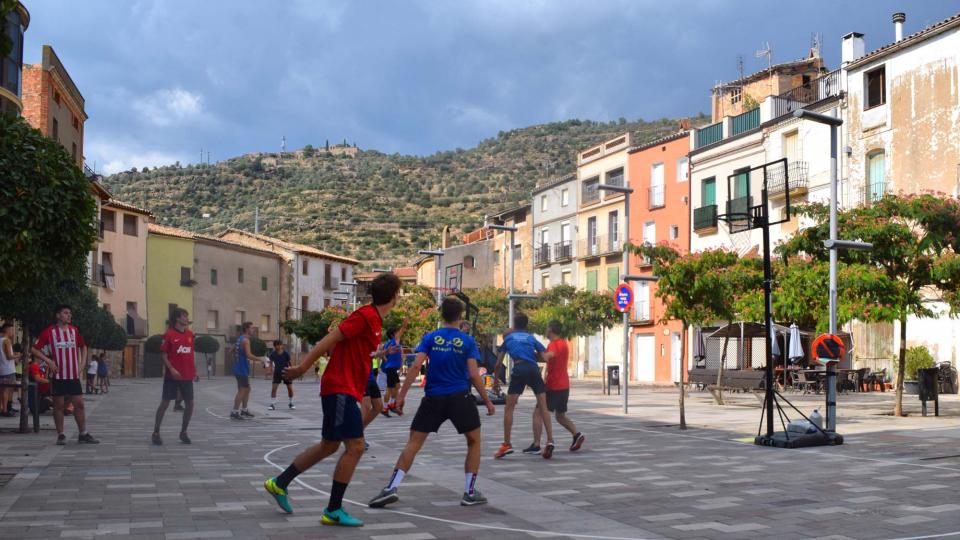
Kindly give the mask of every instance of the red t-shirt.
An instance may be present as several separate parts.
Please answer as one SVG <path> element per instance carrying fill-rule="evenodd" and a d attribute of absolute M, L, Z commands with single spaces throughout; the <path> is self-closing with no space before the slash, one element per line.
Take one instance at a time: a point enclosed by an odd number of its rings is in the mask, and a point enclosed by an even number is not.
<path fill-rule="evenodd" d="M 194 356 L 194 335 L 189 328 L 182 332 L 177 331 L 174 327 L 170 327 L 163 336 L 160 350 L 166 354 L 169 362 L 180 374 L 180 380 L 191 381 L 195 378 L 196 370 Z M 174 378 L 170 372 L 165 369 L 165 378 L 172 379 Z"/>
<path fill-rule="evenodd" d="M 569 350 L 567 341 L 561 338 L 551 341 L 545 351 L 553 353 L 553 357 L 547 361 L 547 376 L 545 382 L 547 390 L 564 390 L 570 388 L 568 372 L 567 373 L 568 366 Z"/>
<path fill-rule="evenodd" d="M 30 364 L 28 372 L 31 379 L 36 382 L 38 378 L 46 378 L 40 367 L 39 363 L 35 362 Z M 37 390 L 39 394 L 49 394 L 49 383 L 37 383 Z"/>
<path fill-rule="evenodd" d="M 378 348 L 381 338 L 382 321 L 378 311 L 373 305 L 369 304 L 361 307 L 349 315 L 338 327 L 346 338 L 335 345 L 330 355 L 330 359 L 322 375 L 320 392 L 321 396 L 337 394 L 345 394 L 353 396 L 359 403 L 362 399 L 371 370 L 371 353 Z"/>
<path fill-rule="evenodd" d="M 53 360 L 57 367 L 57 372 L 51 375 L 51 379 L 61 380 L 80 379 L 79 363 L 80 359 L 80 349 L 85 348 L 85 343 L 77 328 L 71 325 L 66 325 L 63 329 L 55 324 L 42 331 L 34 345 L 36 349 L 43 351 L 45 355 Z"/>

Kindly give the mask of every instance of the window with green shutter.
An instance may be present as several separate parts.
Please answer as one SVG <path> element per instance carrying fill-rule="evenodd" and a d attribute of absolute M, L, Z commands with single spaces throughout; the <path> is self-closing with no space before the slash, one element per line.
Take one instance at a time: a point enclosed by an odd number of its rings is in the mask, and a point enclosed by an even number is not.
<path fill-rule="evenodd" d="M 598 274 L 597 270 L 592 270 L 587 272 L 586 277 L 586 290 L 593 291 L 597 291 L 597 280 Z"/>
<path fill-rule="evenodd" d="M 263 291 L 267 291 L 268 289 L 268 279 L 265 275 L 261 280 L 261 290 Z"/>
<path fill-rule="evenodd" d="M 716 181 L 715 177 L 710 177 L 703 180 L 701 202 L 701 206 L 707 206 L 716 204 Z"/>
<path fill-rule="evenodd" d="M 619 283 L 619 267 L 612 266 L 607 268 L 607 286 L 610 291 L 614 290 L 618 287 Z"/>

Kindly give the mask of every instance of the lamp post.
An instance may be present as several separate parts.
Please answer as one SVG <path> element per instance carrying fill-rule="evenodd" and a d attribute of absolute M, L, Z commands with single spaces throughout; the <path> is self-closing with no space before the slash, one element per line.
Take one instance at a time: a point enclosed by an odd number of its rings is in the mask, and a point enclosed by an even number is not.
<path fill-rule="evenodd" d="M 624 336 L 624 353 L 623 362 L 629 374 L 629 346 L 628 342 L 629 334 L 627 329 L 628 317 L 628 312 L 624 312 L 624 325 L 625 329 Z M 647 276 L 623 274 L 621 277 L 623 282 L 656 282 L 660 278 L 657 276 Z M 623 399 L 624 414 L 628 414 L 628 381 L 629 377 L 625 377 L 623 385 L 624 391 L 624 401 Z M 683 390 L 681 380 L 681 393 Z"/>
<path fill-rule="evenodd" d="M 515 310 L 514 285 L 515 263 L 516 258 L 515 251 L 515 234 L 517 231 L 517 227 L 491 224 L 485 226 L 489 229 L 510 232 L 510 281 L 508 297 L 508 326 L 512 328 Z"/>
<path fill-rule="evenodd" d="M 623 269 L 622 276 L 627 277 L 629 273 L 629 253 L 627 248 L 629 241 L 629 221 L 630 195 L 635 191 L 631 188 L 623 186 L 605 185 L 602 184 L 597 187 L 600 190 L 623 194 L 625 203 L 624 222 L 624 234 L 621 240 L 623 247 L 622 261 L 623 265 Z M 622 322 L 623 326 L 623 341 L 622 348 L 624 372 L 622 376 L 623 382 L 623 404 L 624 414 L 628 414 L 628 383 L 630 374 L 629 349 L 629 309 L 623 312 Z"/>
<path fill-rule="evenodd" d="M 349 298 L 349 302 L 351 306 L 351 309 L 356 309 L 356 289 L 359 284 L 355 281 L 349 281 L 345 282 L 341 282 L 339 286 L 345 286 L 351 289 L 348 294 Z"/>
<path fill-rule="evenodd" d="M 443 250 L 420 250 L 417 254 L 429 256 L 433 256 L 435 261 L 435 278 L 436 300 L 438 306 L 440 305 L 442 296 L 440 290 L 440 270 L 443 254 Z"/>

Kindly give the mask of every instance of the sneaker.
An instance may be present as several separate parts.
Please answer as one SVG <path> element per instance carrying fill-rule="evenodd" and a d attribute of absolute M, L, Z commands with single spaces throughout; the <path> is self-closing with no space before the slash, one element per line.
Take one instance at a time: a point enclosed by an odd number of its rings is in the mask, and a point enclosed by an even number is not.
<path fill-rule="evenodd" d="M 330 525 L 354 527 L 358 527 L 363 526 L 363 521 L 355 518 L 351 516 L 342 508 L 336 510 L 331 512 L 325 508 L 322 515 L 321 522 L 325 525 Z"/>
<path fill-rule="evenodd" d="M 487 500 L 478 489 L 474 489 L 474 493 L 472 495 L 464 491 L 463 497 L 461 498 L 460 505 L 463 506 L 470 506 L 486 504 L 488 502 Z"/>
<path fill-rule="evenodd" d="M 364 441 L 364 451 L 368 451 L 370 447 L 370 446 L 369 442 Z"/>
<path fill-rule="evenodd" d="M 173 409 L 175 411 L 183 412 L 186 409 L 181 405 L 175 405 Z"/>
<path fill-rule="evenodd" d="M 544 448 L 541 456 L 545 459 L 551 459 L 555 446 L 553 442 L 548 442 Z"/>
<path fill-rule="evenodd" d="M 541 450 L 541 446 L 530 443 L 532 444 L 528 447 L 522 450 L 522 453 L 527 454 L 540 454 Z"/>
<path fill-rule="evenodd" d="M 272 411 L 276 410 L 276 409 L 275 405 L 271 403 L 268 408 L 268 410 Z"/>
<path fill-rule="evenodd" d="M 294 404 L 293 403 L 289 403 L 288 405 L 288 409 L 291 410 L 296 410 L 296 408 Z"/>
<path fill-rule="evenodd" d="M 569 449 L 572 452 L 579 450 L 585 441 L 585 436 L 581 432 L 577 432 Z"/>
<path fill-rule="evenodd" d="M 389 408 L 384 408 L 381 410 L 381 414 L 386 417 L 389 418 L 390 418 Z"/>
<path fill-rule="evenodd" d="M 287 490 L 280 488 L 276 483 L 276 478 L 268 478 L 263 484 L 265 489 L 274 499 L 283 511 L 289 514 L 293 513 L 293 509 L 288 500 L 287 495 L 288 495 Z"/>
<path fill-rule="evenodd" d="M 163 444 L 161 436 L 157 433 L 153 433 L 151 438 L 152 444 L 159 446 Z"/>
<path fill-rule="evenodd" d="M 241 410 L 239 414 L 242 417 L 254 418 L 256 416 L 246 410 Z"/>
<path fill-rule="evenodd" d="M 387 505 L 399 501 L 399 497 L 396 488 L 389 489 L 384 487 L 378 495 L 369 501 L 368 506 L 372 508 L 381 508 Z"/>
<path fill-rule="evenodd" d="M 497 459 L 501 458 L 509 454 L 513 454 L 512 444 L 504 442 L 495 454 L 494 457 Z"/>
<path fill-rule="evenodd" d="M 238 420 L 242 420 L 243 418 L 239 412 L 231 412 L 230 414 L 230 418 L 233 419 Z"/>
<path fill-rule="evenodd" d="M 401 410 L 397 409 L 395 405 L 389 410 L 398 416 L 403 416 L 404 413 Z"/>
<path fill-rule="evenodd" d="M 90 433 L 86 433 L 78 436 L 78 442 L 82 443 L 91 444 L 99 444 L 100 441 L 94 438 Z"/>
<path fill-rule="evenodd" d="M 66 445 L 66 439 L 65 434 L 61 433 L 60 433 L 57 438 L 56 443 L 58 445 Z"/>
<path fill-rule="evenodd" d="M 192 442 L 188 435 L 185 433 L 180 433 L 179 437 L 180 441 L 184 444 L 192 444 Z"/>

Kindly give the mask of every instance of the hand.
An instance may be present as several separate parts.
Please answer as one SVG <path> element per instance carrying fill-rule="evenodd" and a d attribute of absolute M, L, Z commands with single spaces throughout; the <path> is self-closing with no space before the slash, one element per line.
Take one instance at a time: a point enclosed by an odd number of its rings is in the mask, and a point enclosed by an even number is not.
<path fill-rule="evenodd" d="M 170 367 L 168 371 L 174 380 L 181 380 L 182 377 L 179 371 L 174 368 Z"/>
<path fill-rule="evenodd" d="M 46 364 L 47 363 L 48 367 L 48 371 L 54 374 L 58 373 L 58 369 L 56 365 L 53 361 L 49 359 L 45 359 Z"/>
<path fill-rule="evenodd" d="M 385 354 L 394 354 L 398 352 L 401 350 L 399 346 L 395 345 L 390 347 L 385 351 Z"/>
<path fill-rule="evenodd" d="M 403 413 L 403 409 L 405 402 L 405 398 L 402 396 L 398 396 L 395 403 L 396 409 L 399 413 Z"/>
<path fill-rule="evenodd" d="M 302 376 L 303 372 L 299 366 L 289 366 L 283 369 L 283 376 L 288 380 L 293 380 Z"/>
<path fill-rule="evenodd" d="M 487 399 L 486 398 L 485 403 L 487 410 L 487 416 L 491 416 L 495 415 L 495 408 L 491 401 Z"/>

